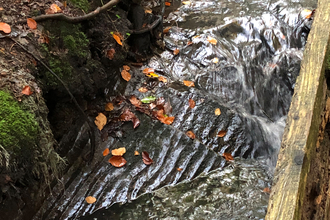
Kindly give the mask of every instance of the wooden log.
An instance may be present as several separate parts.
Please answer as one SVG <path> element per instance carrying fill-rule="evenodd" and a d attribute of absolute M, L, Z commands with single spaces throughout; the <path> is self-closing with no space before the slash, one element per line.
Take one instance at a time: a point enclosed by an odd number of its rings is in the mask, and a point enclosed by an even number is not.
<path fill-rule="evenodd" d="M 325 100 L 325 95 L 327 88 L 325 80 L 325 69 L 327 66 L 328 49 L 330 32 L 330 0 L 319 0 L 312 28 L 309 34 L 301 66 L 300 74 L 296 82 L 295 89 L 287 119 L 286 126 L 283 136 L 274 177 L 266 218 L 266 220 L 285 220 L 302 219 L 302 212 L 303 202 L 306 195 L 306 183 L 308 180 L 311 162 L 315 156 L 321 120 L 321 114 L 323 111 Z"/>

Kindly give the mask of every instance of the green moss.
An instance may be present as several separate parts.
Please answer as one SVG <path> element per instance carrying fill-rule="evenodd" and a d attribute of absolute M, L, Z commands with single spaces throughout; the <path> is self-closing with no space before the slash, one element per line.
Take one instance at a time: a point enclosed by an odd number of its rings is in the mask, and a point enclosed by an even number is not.
<path fill-rule="evenodd" d="M 31 152 L 36 144 L 36 140 L 38 133 L 38 129 L 39 127 L 37 122 L 32 114 L 28 112 L 23 110 L 17 101 L 13 99 L 9 93 L 0 90 L 0 144 L 10 153 L 17 154 L 21 154 L 27 152 Z"/>
<path fill-rule="evenodd" d="M 69 0 L 70 3 L 75 6 L 81 9 L 86 13 L 87 13 L 89 8 L 89 4 L 88 0 Z"/>

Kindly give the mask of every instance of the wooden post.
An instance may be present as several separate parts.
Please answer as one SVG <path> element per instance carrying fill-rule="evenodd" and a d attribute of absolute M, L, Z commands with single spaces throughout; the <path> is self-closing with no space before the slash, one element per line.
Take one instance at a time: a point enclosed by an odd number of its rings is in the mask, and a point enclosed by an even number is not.
<path fill-rule="evenodd" d="M 286 220 L 301 219 L 303 210 L 301 208 L 303 204 L 305 193 L 306 183 L 311 162 L 315 155 L 316 144 L 318 139 L 319 128 L 321 121 L 321 115 L 324 107 L 325 93 L 327 89 L 324 75 L 327 61 L 328 53 L 330 30 L 330 0 L 319 0 L 312 28 L 309 34 L 306 47 L 301 65 L 300 74 L 296 81 L 295 90 L 288 115 L 277 164 L 274 176 L 273 185 L 271 192 L 266 220 Z"/>

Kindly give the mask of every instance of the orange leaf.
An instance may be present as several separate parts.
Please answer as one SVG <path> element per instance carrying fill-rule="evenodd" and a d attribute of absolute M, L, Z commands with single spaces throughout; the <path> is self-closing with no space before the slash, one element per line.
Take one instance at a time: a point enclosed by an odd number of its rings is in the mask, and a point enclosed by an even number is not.
<path fill-rule="evenodd" d="M 164 111 L 163 109 L 158 111 L 157 110 L 156 115 L 157 119 L 163 123 L 168 125 L 172 124 L 175 118 L 176 117 L 171 116 L 173 117 L 166 116 L 164 115 Z"/>
<path fill-rule="evenodd" d="M 124 70 L 122 70 L 121 74 L 122 78 L 126 81 L 129 81 L 131 79 L 131 75 L 128 71 Z"/>
<path fill-rule="evenodd" d="M 27 18 L 27 24 L 29 27 L 29 28 L 33 30 L 33 29 L 37 29 L 37 23 L 34 19 L 30 18 Z"/>
<path fill-rule="evenodd" d="M 149 156 L 149 154 L 145 151 L 142 152 L 142 156 L 143 162 L 147 165 L 149 165 L 153 163 L 153 161 Z"/>
<path fill-rule="evenodd" d="M 107 156 L 109 153 L 110 152 L 108 148 L 106 148 L 103 152 L 103 156 Z"/>
<path fill-rule="evenodd" d="M 107 50 L 106 54 L 109 59 L 112 60 L 114 57 L 115 51 L 116 50 L 112 48 L 109 50 Z"/>
<path fill-rule="evenodd" d="M 155 72 L 153 68 L 145 68 L 143 71 L 144 74 L 153 73 Z"/>
<path fill-rule="evenodd" d="M 100 131 L 101 131 L 106 124 L 107 123 L 107 119 L 106 117 L 103 113 L 99 113 L 94 122 L 95 122 L 96 125 Z"/>
<path fill-rule="evenodd" d="M 112 111 L 114 108 L 113 103 L 110 102 L 106 104 L 105 107 L 105 111 Z"/>
<path fill-rule="evenodd" d="M 11 32 L 11 28 L 10 25 L 6 24 L 8 23 L 0 22 L 0 31 L 4 31 L 2 32 L 9 34 Z"/>
<path fill-rule="evenodd" d="M 177 168 L 178 171 L 182 171 L 184 169 L 180 168 Z"/>
<path fill-rule="evenodd" d="M 148 14 L 146 13 L 151 14 L 152 14 L 152 10 L 150 9 L 145 9 L 145 13 Z"/>
<path fill-rule="evenodd" d="M 191 109 L 195 107 L 195 101 L 193 99 L 189 99 L 189 106 Z"/>
<path fill-rule="evenodd" d="M 187 131 L 186 134 L 189 138 L 194 139 L 196 138 L 195 134 L 191 131 Z"/>
<path fill-rule="evenodd" d="M 130 98 L 130 100 L 131 104 L 135 106 L 136 107 L 140 107 L 142 103 L 139 99 L 136 99 L 138 98 L 134 95 L 133 94 Z"/>
<path fill-rule="evenodd" d="M 167 83 L 167 79 L 165 77 L 161 76 L 157 79 L 162 82 Z"/>
<path fill-rule="evenodd" d="M 85 198 L 85 200 L 88 204 L 92 204 L 96 202 L 96 198 L 91 196 L 89 196 Z"/>
<path fill-rule="evenodd" d="M 227 131 L 223 130 L 219 131 L 219 133 L 217 135 L 217 137 L 224 137 L 226 135 Z"/>
<path fill-rule="evenodd" d="M 165 2 L 166 7 L 167 6 L 171 6 L 171 3 L 169 2 Z"/>
<path fill-rule="evenodd" d="M 221 112 L 220 108 L 217 108 L 215 111 L 215 115 L 219 116 L 220 114 L 221 116 Z"/>
<path fill-rule="evenodd" d="M 188 46 L 193 44 L 193 42 L 192 41 L 188 41 L 187 44 Z"/>
<path fill-rule="evenodd" d="M 136 156 L 140 154 L 138 151 L 135 151 L 134 154 Z"/>
<path fill-rule="evenodd" d="M 30 95 L 34 92 L 32 92 L 30 86 L 26 86 L 22 89 L 21 93 L 26 95 Z"/>
<path fill-rule="evenodd" d="M 168 27 L 164 29 L 163 32 L 164 34 L 168 33 L 171 28 L 172 27 Z"/>
<path fill-rule="evenodd" d="M 180 50 L 176 48 L 173 52 L 174 56 L 175 55 L 179 54 Z"/>
<path fill-rule="evenodd" d="M 223 155 L 222 156 L 227 160 L 225 161 L 229 161 L 234 160 L 233 156 L 229 153 L 223 153 Z"/>
<path fill-rule="evenodd" d="M 122 45 L 121 38 L 119 34 L 114 33 L 113 35 L 112 33 L 112 35 L 116 42 L 120 45 Z"/>
<path fill-rule="evenodd" d="M 111 151 L 112 155 L 115 156 L 124 156 L 122 155 L 126 153 L 126 148 L 124 147 L 120 148 L 118 148 Z"/>
<path fill-rule="evenodd" d="M 109 159 L 109 163 L 116 167 L 122 167 L 128 162 L 121 156 L 113 156 Z"/>
<path fill-rule="evenodd" d="M 123 69 L 127 71 L 131 70 L 130 69 L 130 67 L 126 65 L 123 65 Z"/>
<path fill-rule="evenodd" d="M 215 38 L 208 36 L 207 41 L 214 45 L 218 44 L 217 43 L 217 40 Z"/>
<path fill-rule="evenodd" d="M 139 92 L 144 93 L 148 91 L 148 89 L 144 87 L 142 87 L 138 89 Z"/>
<path fill-rule="evenodd" d="M 194 87 L 194 85 L 195 87 L 194 82 L 190 81 L 183 81 L 184 85 L 185 85 L 189 87 Z"/>
<path fill-rule="evenodd" d="M 263 189 L 263 192 L 268 193 L 270 193 L 272 191 L 267 187 Z"/>

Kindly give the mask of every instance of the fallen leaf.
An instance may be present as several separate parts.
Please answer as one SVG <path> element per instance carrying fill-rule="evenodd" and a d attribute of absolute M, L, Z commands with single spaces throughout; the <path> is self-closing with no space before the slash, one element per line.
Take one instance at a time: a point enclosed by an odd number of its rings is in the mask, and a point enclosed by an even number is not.
<path fill-rule="evenodd" d="M 111 151 L 112 155 L 115 156 L 124 156 L 122 155 L 126 153 L 126 148 L 124 147 L 120 147 L 122 148 L 118 148 Z"/>
<path fill-rule="evenodd" d="M 224 160 L 229 161 L 234 160 L 233 156 L 229 153 L 223 153 L 223 155 L 222 156 L 226 159 Z"/>
<path fill-rule="evenodd" d="M 176 48 L 175 50 L 174 48 L 173 54 L 175 55 L 179 54 L 180 50 Z"/>
<path fill-rule="evenodd" d="M 148 104 L 156 100 L 156 97 L 154 96 L 149 96 L 144 98 L 140 101 L 143 103 Z"/>
<path fill-rule="evenodd" d="M 162 82 L 167 83 L 167 79 L 165 77 L 161 76 L 157 79 Z"/>
<path fill-rule="evenodd" d="M 267 187 L 263 189 L 263 192 L 268 193 L 270 193 L 272 191 Z"/>
<path fill-rule="evenodd" d="M 123 69 L 127 71 L 131 70 L 129 69 L 131 68 L 127 65 L 123 65 Z"/>
<path fill-rule="evenodd" d="M 46 14 L 52 14 L 61 12 L 60 6 L 59 8 L 58 5 L 54 4 L 52 4 L 49 9 L 46 10 Z"/>
<path fill-rule="evenodd" d="M 37 23 L 34 19 L 30 18 L 27 18 L 27 24 L 29 27 L 29 28 L 33 30 L 33 29 L 37 29 Z"/>
<path fill-rule="evenodd" d="M 135 106 L 136 107 L 140 107 L 142 103 L 141 102 L 138 98 L 137 100 L 137 97 L 134 95 L 132 95 L 129 100 L 130 100 L 131 104 Z"/>
<path fill-rule="evenodd" d="M 33 93 L 31 90 L 30 86 L 26 86 L 22 89 L 21 93 L 29 96 L 30 95 Z"/>
<path fill-rule="evenodd" d="M 185 5 L 190 5 L 192 3 L 189 1 L 183 1 L 182 3 Z"/>
<path fill-rule="evenodd" d="M 178 171 L 182 171 L 183 169 L 179 167 L 180 168 L 177 168 Z"/>
<path fill-rule="evenodd" d="M 112 48 L 106 51 L 108 52 L 106 53 L 108 58 L 111 60 L 114 58 L 115 51 L 116 50 Z"/>
<path fill-rule="evenodd" d="M 164 34 L 168 33 L 171 28 L 172 27 L 168 27 L 164 29 L 163 32 Z"/>
<path fill-rule="evenodd" d="M 144 74 L 153 73 L 155 72 L 153 68 L 145 68 L 143 71 Z"/>
<path fill-rule="evenodd" d="M 189 99 L 189 106 L 191 109 L 195 107 L 195 101 L 193 99 Z"/>
<path fill-rule="evenodd" d="M 113 103 L 110 102 L 106 104 L 105 107 L 105 111 L 112 111 L 114 108 Z"/>
<path fill-rule="evenodd" d="M 164 110 L 162 109 L 160 110 L 155 112 L 155 117 L 160 121 L 165 124 L 169 125 L 172 124 L 175 118 L 176 117 L 171 116 L 171 117 L 164 115 Z"/>
<path fill-rule="evenodd" d="M 222 130 L 218 132 L 217 137 L 224 137 L 226 135 L 227 131 L 223 130 Z"/>
<path fill-rule="evenodd" d="M 311 18 L 312 14 L 312 11 L 308 9 L 304 9 L 301 13 L 302 16 L 307 19 Z"/>
<path fill-rule="evenodd" d="M 218 44 L 217 43 L 217 40 L 215 38 L 208 36 L 207 41 L 214 45 Z"/>
<path fill-rule="evenodd" d="M 138 118 L 136 117 L 134 113 L 132 113 L 127 107 L 127 110 L 126 108 L 122 114 L 121 113 L 120 120 L 123 121 L 132 121 L 133 123 L 133 128 L 135 128 L 139 126 L 140 122 Z"/>
<path fill-rule="evenodd" d="M 212 59 L 213 64 L 214 63 L 218 63 L 219 61 L 220 60 L 216 57 Z"/>
<path fill-rule="evenodd" d="M 96 125 L 100 131 L 101 131 L 106 124 L 107 123 L 107 119 L 106 117 L 103 113 L 99 113 L 94 122 L 95 122 Z"/>
<path fill-rule="evenodd" d="M 152 14 L 152 10 L 150 9 L 145 9 L 145 13 Z"/>
<path fill-rule="evenodd" d="M 91 196 L 89 196 L 85 198 L 85 200 L 88 204 L 92 204 L 96 202 L 96 198 Z"/>
<path fill-rule="evenodd" d="M 169 2 L 165 2 L 165 6 L 171 6 L 171 3 Z"/>
<path fill-rule="evenodd" d="M 192 41 L 188 41 L 187 44 L 188 46 L 193 44 L 193 42 Z"/>
<path fill-rule="evenodd" d="M 123 167 L 127 162 L 122 156 L 113 156 L 109 159 L 109 163 L 114 166 L 120 168 L 118 167 Z"/>
<path fill-rule="evenodd" d="M 112 34 L 112 35 L 115 40 L 118 44 L 122 46 L 121 38 L 119 34 L 115 33 Z"/>
<path fill-rule="evenodd" d="M 142 93 L 146 93 L 148 90 L 147 88 L 143 87 L 139 88 L 138 91 Z"/>
<path fill-rule="evenodd" d="M 122 70 L 121 73 L 122 78 L 126 81 L 129 81 L 131 79 L 131 75 L 128 71 L 124 70 Z"/>
<path fill-rule="evenodd" d="M 9 34 L 11 32 L 11 28 L 10 25 L 6 24 L 8 23 L 0 22 L 0 31 L 4 31 L 2 32 Z"/>
<path fill-rule="evenodd" d="M 106 148 L 103 152 L 103 156 L 107 156 L 108 155 L 110 151 L 109 152 L 109 148 Z"/>
<path fill-rule="evenodd" d="M 135 151 L 134 154 L 136 156 L 141 154 L 137 151 Z"/>
<path fill-rule="evenodd" d="M 153 163 L 153 161 L 149 156 L 149 154 L 145 151 L 142 152 L 142 156 L 143 162 L 147 165 L 149 165 Z"/>
<path fill-rule="evenodd" d="M 215 115 L 219 116 L 220 114 L 221 116 L 221 112 L 220 108 L 216 108 L 218 109 L 215 109 Z"/>
<path fill-rule="evenodd" d="M 190 87 L 194 87 L 194 85 L 195 87 L 194 82 L 190 81 L 183 81 L 184 85 Z"/>
<path fill-rule="evenodd" d="M 186 134 L 189 138 L 194 139 L 196 138 L 195 134 L 191 131 L 187 131 Z"/>
<path fill-rule="evenodd" d="M 145 75 L 151 78 L 157 78 L 160 76 L 154 73 L 148 73 Z"/>

